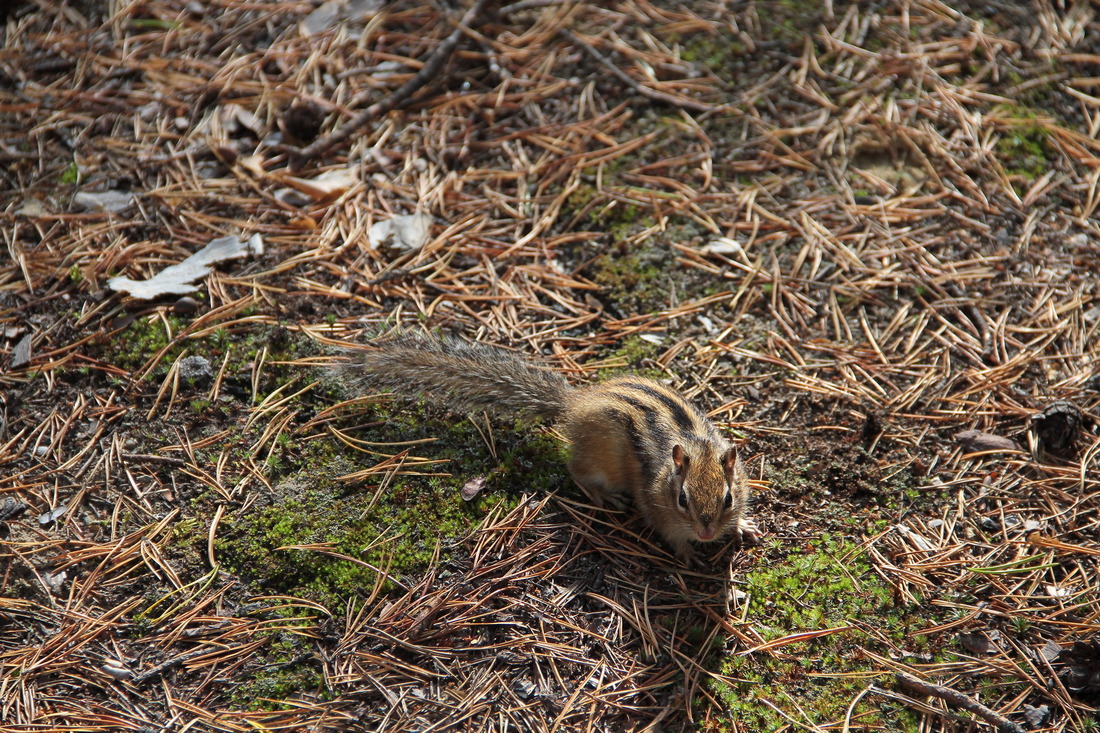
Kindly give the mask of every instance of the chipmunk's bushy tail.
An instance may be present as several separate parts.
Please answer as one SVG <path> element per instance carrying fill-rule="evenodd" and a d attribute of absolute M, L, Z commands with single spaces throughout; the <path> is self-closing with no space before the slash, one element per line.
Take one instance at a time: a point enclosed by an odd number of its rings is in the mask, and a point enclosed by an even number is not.
<path fill-rule="evenodd" d="M 340 370 L 355 383 L 365 389 L 388 390 L 407 396 L 423 395 L 435 399 L 454 411 L 472 411 L 483 410 L 500 414 L 528 414 L 552 420 L 564 411 L 571 388 L 562 376 L 552 371 L 533 365 L 502 349 L 457 338 L 405 333 L 375 340 L 360 348 L 346 350 L 348 361 Z"/>

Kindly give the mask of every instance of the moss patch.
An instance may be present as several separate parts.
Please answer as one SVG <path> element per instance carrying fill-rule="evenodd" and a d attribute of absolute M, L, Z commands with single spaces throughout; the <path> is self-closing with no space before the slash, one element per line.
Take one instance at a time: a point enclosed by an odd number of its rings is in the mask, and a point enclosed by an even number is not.
<path fill-rule="evenodd" d="M 1009 176 L 1019 176 L 1030 182 L 1048 172 L 1053 165 L 1057 152 L 1051 143 L 1049 130 L 1039 122 L 1037 114 L 1025 107 L 1014 106 L 1000 108 L 1001 123 L 1006 128 L 996 144 L 996 153 Z"/>
<path fill-rule="evenodd" d="M 924 638 L 906 636 L 914 628 L 927 625 L 927 613 L 918 605 L 900 605 L 889 586 L 872 569 L 872 565 L 853 540 L 825 534 L 800 551 L 789 553 L 783 561 L 760 564 L 745 576 L 745 589 L 749 596 L 748 616 L 767 642 L 800 632 L 848 627 L 856 627 L 807 641 L 783 646 L 772 652 L 760 652 L 747 656 L 727 656 L 718 662 L 719 671 L 733 681 L 708 683 L 742 730 L 771 731 L 788 723 L 767 701 L 787 710 L 792 697 L 813 723 L 825 727 L 843 721 L 849 704 L 880 668 L 864 651 L 865 647 L 883 655 L 899 649 L 919 652 L 928 644 Z M 917 730 L 917 716 L 899 706 L 883 705 L 881 700 L 864 698 L 853 711 L 853 723 L 899 731 Z"/>
<path fill-rule="evenodd" d="M 648 248 L 622 253 L 609 253 L 598 258 L 592 265 L 593 280 L 604 289 L 604 296 L 625 312 L 643 313 L 659 309 L 668 305 L 668 270 L 670 255 L 655 248 Z"/>
<path fill-rule="evenodd" d="M 471 421 L 451 416 L 428 416 L 423 408 L 399 401 L 391 406 L 370 406 L 367 415 L 378 419 L 354 433 L 362 439 L 388 443 L 438 437 L 437 442 L 414 446 L 413 453 L 425 458 L 446 460 L 444 464 L 420 469 L 424 474 L 438 472 L 450 475 L 397 475 L 383 487 L 381 475 L 356 483 L 338 480 L 378 460 L 329 452 L 323 447 L 313 448 L 302 469 L 273 486 L 273 502 L 235 518 L 233 531 L 222 534 L 217 551 L 229 569 L 257 588 L 308 598 L 330 607 L 353 595 L 368 595 L 379 582 L 385 591 L 396 588 L 396 579 L 426 569 L 439 546 L 448 547 L 475 529 L 491 508 L 503 504 L 506 509 L 515 506 L 523 493 L 552 491 L 566 476 L 563 448 L 550 437 L 524 430 L 494 430 L 495 460 Z M 486 488 L 469 503 L 461 498 L 462 485 L 478 476 L 486 479 Z M 280 548 L 292 545 L 324 545 L 324 551 Z M 379 578 L 378 569 L 388 570 L 389 578 Z"/>

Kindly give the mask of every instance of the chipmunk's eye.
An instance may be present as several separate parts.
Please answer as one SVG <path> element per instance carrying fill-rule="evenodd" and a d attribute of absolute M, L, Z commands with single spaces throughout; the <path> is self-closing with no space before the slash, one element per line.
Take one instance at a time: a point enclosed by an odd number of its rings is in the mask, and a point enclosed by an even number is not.
<path fill-rule="evenodd" d="M 724 506 L 726 510 L 732 508 L 733 502 L 732 492 L 727 488 L 725 495 L 724 502 Z"/>
<path fill-rule="evenodd" d="M 687 511 L 689 498 L 686 489 L 683 488 L 682 487 L 677 496 L 677 503 L 679 508 L 684 511 Z"/>

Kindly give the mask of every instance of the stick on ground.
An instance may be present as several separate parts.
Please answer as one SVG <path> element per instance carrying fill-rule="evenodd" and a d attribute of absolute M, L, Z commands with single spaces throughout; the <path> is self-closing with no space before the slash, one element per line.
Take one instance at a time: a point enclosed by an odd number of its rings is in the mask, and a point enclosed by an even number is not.
<path fill-rule="evenodd" d="M 483 11 L 487 0 L 477 0 L 460 20 L 457 27 L 436 49 L 416 74 L 388 97 L 372 105 L 357 115 L 344 125 L 319 138 L 292 157 L 290 164 L 291 169 L 301 168 L 304 163 L 317 157 L 343 143 L 357 131 L 373 120 L 397 107 L 435 76 L 457 46 L 466 28 L 471 26 Z"/>
<path fill-rule="evenodd" d="M 934 696 L 944 700 L 954 706 L 971 712 L 991 724 L 996 726 L 1001 733 L 1025 733 L 1025 729 L 977 701 L 953 689 L 921 680 L 914 676 L 899 671 L 895 673 L 900 684 L 909 691 Z"/>

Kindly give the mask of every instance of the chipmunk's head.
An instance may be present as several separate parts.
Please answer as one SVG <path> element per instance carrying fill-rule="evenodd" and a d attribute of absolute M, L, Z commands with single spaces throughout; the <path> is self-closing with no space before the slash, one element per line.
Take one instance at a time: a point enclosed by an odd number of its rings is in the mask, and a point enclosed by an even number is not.
<path fill-rule="evenodd" d="M 669 488 L 673 495 L 673 504 L 691 530 L 694 540 L 708 542 L 719 539 L 736 526 L 743 512 L 746 494 L 747 478 L 737 452 L 732 446 L 704 443 L 697 446 L 674 445 L 672 452 L 673 470 Z"/>

